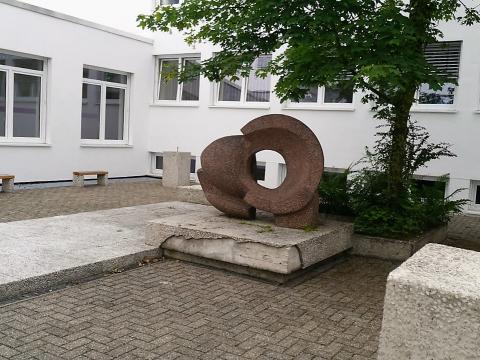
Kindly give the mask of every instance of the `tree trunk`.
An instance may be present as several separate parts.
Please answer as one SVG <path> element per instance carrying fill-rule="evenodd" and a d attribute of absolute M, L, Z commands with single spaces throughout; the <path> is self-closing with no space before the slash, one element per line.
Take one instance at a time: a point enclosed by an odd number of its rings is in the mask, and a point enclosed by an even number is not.
<path fill-rule="evenodd" d="M 410 90 L 401 95 L 399 103 L 393 107 L 393 116 L 390 120 L 392 145 L 389 159 L 390 162 L 387 171 L 387 179 L 389 199 L 390 205 L 394 208 L 398 208 L 405 191 L 406 183 L 406 170 L 408 159 L 407 145 L 408 145 L 409 128 L 410 110 L 414 100 L 416 87 L 412 86 Z"/>

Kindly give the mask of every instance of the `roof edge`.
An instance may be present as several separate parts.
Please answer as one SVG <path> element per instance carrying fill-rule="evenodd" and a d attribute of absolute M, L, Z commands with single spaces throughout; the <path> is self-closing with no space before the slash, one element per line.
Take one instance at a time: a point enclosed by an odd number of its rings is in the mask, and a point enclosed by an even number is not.
<path fill-rule="evenodd" d="M 28 4 L 20 1 L 14 0 L 0 0 L 0 4 L 4 4 L 48 16 L 83 26 L 92 28 L 112 34 L 145 43 L 149 44 L 153 44 L 154 40 L 152 39 L 124 31 L 83 19 L 34 5 Z"/>

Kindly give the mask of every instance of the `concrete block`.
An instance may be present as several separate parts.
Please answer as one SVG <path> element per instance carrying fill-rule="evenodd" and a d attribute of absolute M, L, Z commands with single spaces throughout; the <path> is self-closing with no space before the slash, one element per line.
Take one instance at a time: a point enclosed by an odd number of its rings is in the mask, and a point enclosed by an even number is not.
<path fill-rule="evenodd" d="M 168 187 L 173 187 L 186 186 L 190 185 L 190 171 L 191 153 L 185 152 L 163 152 L 163 186 Z"/>
<path fill-rule="evenodd" d="M 83 187 L 84 185 L 84 176 L 82 175 L 73 175 L 73 185 L 79 187 Z"/>
<path fill-rule="evenodd" d="M 444 360 L 480 359 L 480 253 L 436 244 L 428 244 L 389 275 L 388 279 L 378 359 L 385 360 L 427 359 Z"/>
<path fill-rule="evenodd" d="M 2 188 L 3 192 L 8 193 L 10 193 L 14 191 L 14 179 L 6 179 L 2 180 Z"/>
<path fill-rule="evenodd" d="M 378 258 L 395 261 L 404 261 L 409 258 L 424 246 L 429 243 L 441 243 L 445 241 L 447 237 L 447 226 L 442 226 L 415 237 L 407 239 L 394 239 L 356 234 L 352 237 L 353 247 L 352 253 L 356 255 Z"/>
<path fill-rule="evenodd" d="M 108 175 L 99 174 L 97 177 L 97 184 L 100 186 L 107 186 L 108 184 Z"/>
<path fill-rule="evenodd" d="M 244 221 L 228 217 L 210 206 L 204 206 L 202 211 L 150 221 L 147 226 L 146 237 L 146 243 L 151 246 L 158 246 L 163 249 L 194 256 L 281 274 L 290 274 L 301 269 L 305 269 L 326 259 L 330 258 L 347 250 L 351 247 L 351 236 L 353 229 L 352 224 L 330 221 L 323 224 L 315 231 L 308 231 L 284 228 L 273 225 L 273 216 L 259 211 L 257 221 Z"/>

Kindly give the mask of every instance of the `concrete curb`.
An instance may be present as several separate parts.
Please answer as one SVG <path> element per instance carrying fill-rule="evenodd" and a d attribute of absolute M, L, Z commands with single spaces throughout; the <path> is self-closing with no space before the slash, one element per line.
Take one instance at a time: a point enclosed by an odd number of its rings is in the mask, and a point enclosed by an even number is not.
<path fill-rule="evenodd" d="M 47 274 L 11 282 L 10 283 L 0 284 L 0 304 L 18 300 L 25 296 L 30 294 L 34 295 L 47 292 L 52 289 L 64 286 L 93 277 L 113 272 L 118 269 L 119 270 L 130 268 L 135 266 L 147 256 L 152 257 L 160 257 L 162 253 L 161 249 L 156 249 L 147 250 L 115 258 L 100 261 Z"/>

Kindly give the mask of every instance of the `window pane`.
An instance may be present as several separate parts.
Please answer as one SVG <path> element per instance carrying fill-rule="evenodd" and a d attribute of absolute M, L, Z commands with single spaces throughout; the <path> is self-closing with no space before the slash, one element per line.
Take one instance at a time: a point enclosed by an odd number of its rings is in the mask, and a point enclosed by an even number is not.
<path fill-rule="evenodd" d="M 82 99 L 81 131 L 81 139 L 99 139 L 100 135 L 100 117 L 101 95 L 101 88 L 99 85 L 83 84 Z"/>
<path fill-rule="evenodd" d="M 0 71 L 0 137 L 4 137 L 5 135 L 6 127 L 5 129 L 6 123 L 6 72 Z"/>
<path fill-rule="evenodd" d="M 346 90 L 342 92 L 340 88 L 338 87 L 325 87 L 324 102 L 325 103 L 352 103 L 353 97 L 353 90 Z"/>
<path fill-rule="evenodd" d="M 219 96 L 218 101 L 235 101 L 237 102 L 241 100 L 242 83 L 242 79 L 233 80 L 231 79 L 225 79 L 220 82 L 219 87 Z"/>
<path fill-rule="evenodd" d="M 104 81 L 116 83 L 127 84 L 127 79 L 128 79 L 127 75 L 120 74 L 102 71 L 87 68 L 83 68 L 83 77 L 85 78 Z"/>
<path fill-rule="evenodd" d="M 190 173 L 194 174 L 195 172 L 196 174 L 196 158 L 192 158 L 190 164 Z"/>
<path fill-rule="evenodd" d="M 29 69 L 43 71 L 43 61 L 41 60 L 24 57 L 16 55 L 12 55 L 8 54 L 0 53 L 0 65 L 5 65 L 9 66 Z"/>
<path fill-rule="evenodd" d="M 156 169 L 161 170 L 163 170 L 163 156 L 156 156 Z"/>
<path fill-rule="evenodd" d="M 123 140 L 124 126 L 125 95 L 125 90 L 123 89 L 113 88 L 107 87 L 106 92 L 106 101 L 105 124 L 105 140 Z"/>
<path fill-rule="evenodd" d="M 199 101 L 199 97 L 200 75 L 194 78 L 187 81 L 183 83 L 182 96 L 182 100 L 191 101 Z M 198 63 L 198 59 L 184 59 L 184 69 L 188 71 L 189 67 L 193 65 Z"/>
<path fill-rule="evenodd" d="M 160 0 L 159 3 L 161 5 L 172 5 L 179 4 L 180 2 L 180 0 Z"/>
<path fill-rule="evenodd" d="M 257 162 L 256 166 L 255 175 L 255 180 L 258 181 L 265 181 L 266 164 L 262 162 Z"/>
<path fill-rule="evenodd" d="M 428 84 L 421 84 L 419 91 L 419 104 L 454 104 L 455 85 L 451 83 L 447 83 L 442 86 L 442 89 L 436 91 L 431 89 Z"/>
<path fill-rule="evenodd" d="M 261 78 L 256 75 L 256 70 L 264 69 L 272 59 L 272 55 L 268 55 L 264 56 L 261 56 L 255 60 L 253 64 L 253 68 L 250 73 L 248 80 L 247 93 L 247 102 L 270 102 L 271 82 L 271 77 L 270 75 L 265 78 Z"/>
<path fill-rule="evenodd" d="M 159 96 L 159 100 L 177 100 L 178 84 L 178 79 L 176 75 L 173 75 L 174 72 L 178 71 L 178 60 L 162 60 L 161 63 L 161 75 Z"/>
<path fill-rule="evenodd" d="M 475 203 L 476 205 L 480 205 L 480 185 L 477 185 L 476 188 L 476 192 Z"/>
<path fill-rule="evenodd" d="M 19 74 L 14 74 L 14 98 L 13 121 L 13 137 L 40 137 L 40 116 L 41 94 L 41 77 Z"/>
<path fill-rule="evenodd" d="M 319 88 L 317 87 L 314 87 L 310 88 L 304 98 L 299 100 L 299 103 L 317 103 L 318 101 L 318 92 Z"/>

